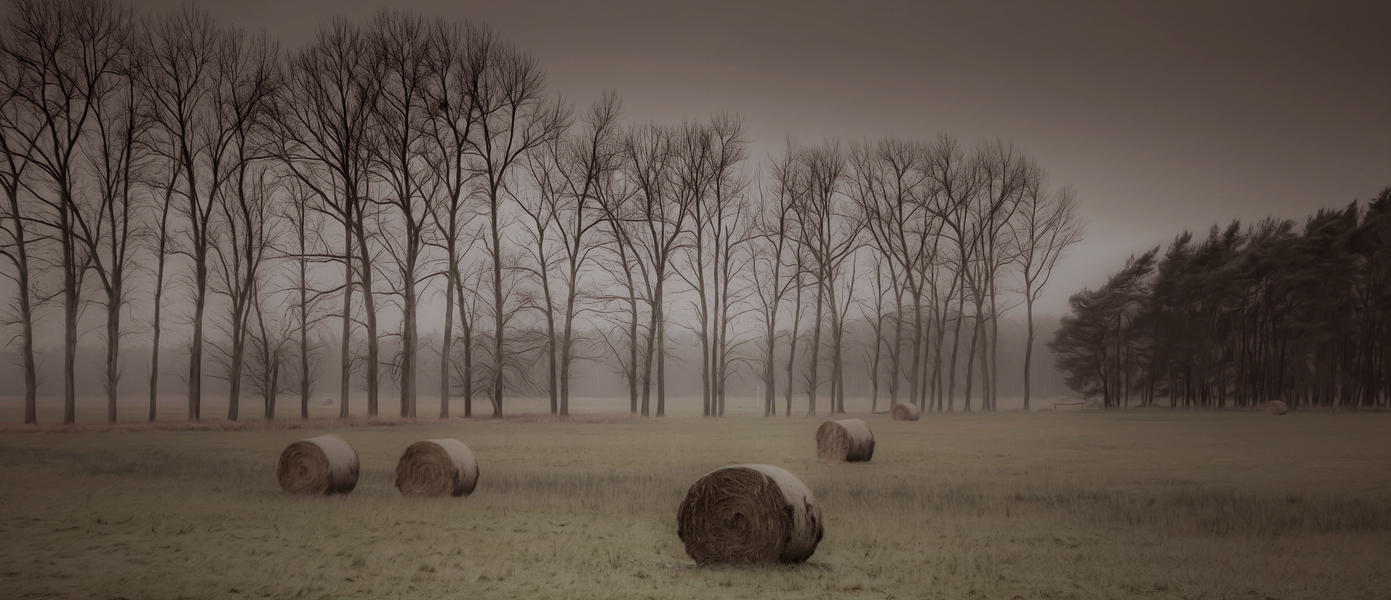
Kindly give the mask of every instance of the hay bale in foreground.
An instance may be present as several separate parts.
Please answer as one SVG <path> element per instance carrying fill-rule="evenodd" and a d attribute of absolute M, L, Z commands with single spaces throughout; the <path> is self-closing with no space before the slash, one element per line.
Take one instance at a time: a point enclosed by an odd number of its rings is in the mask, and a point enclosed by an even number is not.
<path fill-rule="evenodd" d="M 690 488 L 678 509 L 678 534 L 687 552 L 699 565 L 762 564 L 802 562 L 811 556 L 824 534 L 821 513 L 810 489 L 796 476 L 781 468 L 765 465 L 748 464 L 719 468 L 705 475 Z"/>
<path fill-rule="evenodd" d="M 821 425 L 816 434 L 817 450 L 818 458 L 823 460 L 856 462 L 869 461 L 872 457 L 875 443 L 872 432 L 867 424 L 858 418 L 834 421 L 827 421 Z"/>
<path fill-rule="evenodd" d="M 446 438 L 421 441 L 410 445 L 402 455 L 396 468 L 396 486 L 403 495 L 446 496 L 461 496 L 470 494 L 476 486 L 479 470 L 475 456 L 467 446 L 457 439 Z"/>
<path fill-rule="evenodd" d="M 1265 403 L 1265 409 L 1268 414 L 1279 416 L 1284 415 L 1288 412 L 1288 407 L 1283 401 L 1273 400 Z"/>
<path fill-rule="evenodd" d="M 278 465 L 278 478 L 283 490 L 289 492 L 319 494 L 348 493 L 354 489 L 359 476 L 359 461 L 357 453 L 347 442 L 335 435 L 325 435 L 293 442 L 282 452 Z"/>
<path fill-rule="evenodd" d="M 892 419 L 896 421 L 917 421 L 920 417 L 920 408 L 914 404 L 898 403 L 893 406 L 891 412 Z"/>

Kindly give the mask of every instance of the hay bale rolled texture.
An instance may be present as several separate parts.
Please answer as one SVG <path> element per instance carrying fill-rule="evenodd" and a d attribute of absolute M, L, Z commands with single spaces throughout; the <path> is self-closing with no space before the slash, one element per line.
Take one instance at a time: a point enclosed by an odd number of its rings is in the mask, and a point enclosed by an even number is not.
<path fill-rule="evenodd" d="M 1275 400 L 1273 401 L 1269 401 L 1265 403 L 1265 409 L 1268 414 L 1279 416 L 1284 415 L 1288 412 L 1288 406 L 1282 401 Z"/>
<path fill-rule="evenodd" d="M 283 490 L 289 492 L 319 494 L 347 493 L 353 490 L 357 482 L 359 473 L 359 461 L 357 453 L 347 442 L 335 435 L 324 435 L 293 442 L 282 452 L 278 465 L 278 478 Z"/>
<path fill-rule="evenodd" d="M 746 464 L 721 468 L 706 474 L 691 487 L 678 509 L 678 534 L 690 556 L 700 565 L 796 563 L 811 557 L 824 532 L 821 513 L 810 489 L 796 476 L 781 468 L 765 465 Z"/>
<path fill-rule="evenodd" d="M 457 439 L 446 438 L 416 442 L 407 448 L 401 457 L 396 468 L 396 486 L 403 495 L 446 496 L 461 496 L 470 494 L 476 486 L 479 470 L 475 456 L 467 446 Z"/>
<path fill-rule="evenodd" d="M 869 461 L 872 457 L 875 443 L 872 432 L 867 424 L 859 419 L 846 419 L 848 420 L 827 421 L 817 430 L 816 437 L 818 458 L 823 460 L 856 462 Z"/>
<path fill-rule="evenodd" d="M 896 421 L 917 421 L 920 417 L 920 408 L 913 404 L 898 403 L 893 406 L 891 412 L 892 419 Z"/>

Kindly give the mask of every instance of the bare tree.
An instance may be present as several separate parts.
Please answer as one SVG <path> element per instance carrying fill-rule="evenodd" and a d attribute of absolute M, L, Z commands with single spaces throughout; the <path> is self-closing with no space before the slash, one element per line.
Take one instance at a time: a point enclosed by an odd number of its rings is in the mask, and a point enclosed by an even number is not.
<path fill-rule="evenodd" d="M 923 167 L 931 184 L 931 193 L 927 201 L 928 210 L 943 223 L 943 234 L 949 238 L 954 254 L 949 259 L 954 262 L 955 275 L 953 279 L 957 303 L 951 355 L 947 371 L 948 379 L 946 394 L 948 411 L 954 410 L 954 399 L 961 328 L 965 319 L 963 312 L 967 289 L 976 290 L 980 288 L 971 266 L 972 262 L 978 260 L 976 230 L 970 227 L 971 208 L 979 189 L 978 171 L 974 163 L 969 161 L 954 138 L 942 136 L 929 150 Z M 965 410 L 969 411 L 970 378 L 968 374 Z M 949 310 L 951 296 L 949 292 L 944 309 Z M 974 358 L 974 341 L 970 355 Z"/>
<path fill-rule="evenodd" d="M 465 417 L 472 417 L 474 324 L 476 316 L 469 310 L 473 299 L 465 288 L 464 259 L 480 236 L 472 231 L 476 171 L 471 163 L 470 142 L 478 118 L 468 97 L 469 90 L 486 64 L 483 58 L 491 32 L 471 25 L 436 21 L 431 25 L 429 41 L 426 45 L 429 83 L 423 89 L 429 119 L 425 125 L 426 163 L 432 180 L 430 188 L 438 197 L 427 203 L 436 236 L 429 242 L 445 252 L 445 319 L 441 352 L 440 417 L 447 418 L 450 414 L 451 369 L 454 362 L 454 310 L 458 311 L 463 350 L 461 373 Z"/>
<path fill-rule="evenodd" d="M 251 310 L 256 326 L 249 335 L 251 352 L 246 363 L 246 369 L 252 388 L 263 398 L 264 418 L 271 421 L 275 418 L 278 394 L 288 389 L 283 386 L 282 373 L 287 362 L 294 327 L 291 320 L 283 317 L 283 303 L 274 298 L 274 291 L 269 282 L 271 273 L 265 273 L 255 283 L 251 294 L 252 302 Z M 301 417 L 307 419 L 307 405 L 302 396 Z"/>
<path fill-rule="evenodd" d="M 566 120 L 562 105 L 545 100 L 543 72 L 533 56 L 518 50 L 486 28 L 476 28 L 470 42 L 468 60 L 482 62 L 471 71 L 477 76 L 462 82 L 462 97 L 468 114 L 477 118 L 466 141 L 474 162 L 488 225 L 484 246 L 492 266 L 492 297 L 489 309 L 493 316 L 491 397 L 494 417 L 502 417 L 502 403 L 510 353 L 506 347 L 508 319 L 517 311 L 508 307 L 503 278 L 505 253 L 502 244 L 502 231 L 506 223 L 503 213 L 506 186 L 521 158 L 559 133 Z"/>
<path fill-rule="evenodd" d="M 585 129 L 581 137 L 573 138 L 567 151 L 562 154 L 568 176 L 564 180 L 567 192 L 561 196 L 566 202 L 555 211 L 560 217 L 556 221 L 562 243 L 565 272 L 565 295 L 563 325 L 560 347 L 560 399 L 559 414 L 568 416 L 572 365 L 575 359 L 575 321 L 581 311 L 579 304 L 587 296 L 594 296 L 593 292 L 583 293 L 580 278 L 586 267 L 595 243 L 591 232 L 602 224 L 602 199 L 611 193 L 618 166 L 620 101 L 615 93 L 608 92 L 594 104 L 583 118 Z"/>
<path fill-rule="evenodd" d="M 280 217 L 295 234 L 292 252 L 295 268 L 293 285 L 295 294 L 293 310 L 295 332 L 298 338 L 296 345 L 298 359 L 294 375 L 298 384 L 301 418 L 307 420 L 309 398 L 316 382 L 322 356 L 315 331 L 323 318 L 318 309 L 319 301 L 325 293 L 331 293 L 338 290 L 323 292 L 311 289 L 310 265 L 324 255 L 320 249 L 326 246 L 318 237 L 321 233 L 322 220 L 317 218 L 309 206 L 311 195 L 300 180 L 292 179 L 288 181 L 289 198 Z"/>
<path fill-rule="evenodd" d="M 213 197 L 220 223 L 210 240 L 216 260 L 215 269 L 222 290 L 229 297 L 227 375 L 230 388 L 228 419 L 238 420 L 246 345 L 265 263 L 277 234 L 277 208 L 274 204 L 279 185 L 279 174 L 272 172 L 267 159 L 269 148 L 262 124 L 267 103 L 273 92 L 274 58 L 278 53 L 263 36 L 248 40 L 240 30 L 228 30 L 221 36 L 213 58 L 212 83 L 209 90 L 215 109 L 212 119 L 228 150 L 229 171 L 227 188 Z"/>
<path fill-rule="evenodd" d="M 606 240 L 599 245 L 610 250 L 605 259 L 598 262 L 621 288 L 621 294 L 606 295 L 603 300 L 625 306 L 622 331 L 626 334 L 626 362 L 623 349 L 602 331 L 601 336 L 612 351 L 627 383 L 630 399 L 630 413 L 639 414 L 639 386 L 638 379 L 640 335 L 639 308 L 639 277 L 646 283 L 648 272 L 638 256 L 635 240 L 638 230 L 638 219 L 632 217 L 637 207 L 634 201 L 638 188 L 628 174 L 626 131 L 620 141 L 621 176 L 607 178 L 604 182 L 604 191 L 597 196 L 603 222 L 608 225 Z"/>
<path fill-rule="evenodd" d="M 718 210 L 713 198 L 713 146 L 710 130 L 701 124 L 684 123 L 682 134 L 675 138 L 675 190 L 684 206 L 690 206 L 689 242 L 683 245 L 686 268 L 674 271 L 696 294 L 697 298 L 692 304 L 698 328 L 694 331 L 701 347 L 701 362 L 702 402 L 703 416 L 713 416 L 713 379 L 712 332 L 718 317 L 712 313 L 714 308 L 711 293 L 714 286 L 712 267 L 713 244 L 706 241 L 714 233 L 706 227 L 707 213 Z"/>
<path fill-rule="evenodd" d="M 438 179 L 431 179 L 422 156 L 427 150 L 426 130 L 428 87 L 432 82 L 427 45 L 430 41 L 428 26 L 418 16 L 381 10 L 374 19 L 369 38 L 374 59 L 381 64 L 381 92 L 372 114 L 373 143 L 368 145 L 375 165 L 386 183 L 387 197 L 379 202 L 392 211 L 399 234 L 381 235 L 382 244 L 396 265 L 396 281 L 402 301 L 401 350 L 399 365 L 400 416 L 414 418 L 416 414 L 416 375 L 418 359 L 418 287 L 422 281 L 422 260 L 427 238 L 427 221 L 432 213 L 430 202 L 438 196 L 430 186 L 442 187 Z"/>
<path fill-rule="evenodd" d="M 712 149 L 712 209 L 706 212 L 707 222 L 701 226 L 710 228 L 713 254 L 712 278 L 714 285 L 712 306 L 715 325 L 712 329 L 713 345 L 711 369 L 714 374 L 713 411 L 718 417 L 725 414 L 726 386 L 734 359 L 730 354 L 741 341 L 730 341 L 730 326 L 739 315 L 730 313 L 734 303 L 740 301 L 750 293 L 746 286 L 742 289 L 735 289 L 738 274 L 751 265 L 750 245 L 752 241 L 748 211 L 749 198 L 746 193 L 749 184 L 741 167 L 748 155 L 742 120 L 730 113 L 721 113 L 712 118 L 710 125 Z"/>
<path fill-rule="evenodd" d="M 85 247 L 84 251 L 90 258 L 90 268 L 96 275 L 101 288 L 106 316 L 105 338 L 107 346 L 104 383 L 107 396 L 107 420 L 114 423 L 117 418 L 117 388 L 121 372 L 120 358 L 121 312 L 126 302 L 126 279 L 134 267 L 132 239 L 137 235 L 138 213 L 133 191 L 136 170 L 142 168 L 141 139 L 148 127 L 147 112 L 141 105 L 143 95 L 138 93 L 134 71 L 140 58 L 132 55 L 129 22 L 121 24 L 118 43 L 124 49 L 113 63 L 100 99 L 93 103 L 94 136 L 84 152 L 95 193 L 95 203 L 83 203 L 74 213 L 75 233 Z"/>
<path fill-rule="evenodd" d="M 729 363 L 728 325 L 734 255 L 746 241 L 741 224 L 744 181 L 738 169 L 747 155 L 742 122 L 732 115 L 724 113 L 715 116 L 708 125 L 688 125 L 681 156 L 680 180 L 682 193 L 690 196 L 691 216 L 691 243 L 685 248 L 688 268 L 677 272 L 696 293 L 698 299 L 692 304 L 698 323 L 697 337 L 700 341 L 702 358 L 701 368 L 703 408 L 704 416 L 719 416 L 723 414 L 723 386 Z"/>
<path fill-rule="evenodd" d="M 890 403 L 897 402 L 903 343 L 902 337 L 904 316 L 903 295 L 908 295 L 912 302 L 910 335 L 913 349 L 907 368 L 910 403 L 919 404 L 925 388 L 920 369 L 926 350 L 923 306 L 925 281 L 923 275 L 937 231 L 932 227 L 923 202 L 925 178 L 922 168 L 924 153 L 920 144 L 886 138 L 874 145 L 858 145 L 852 148 L 850 160 L 854 171 L 851 178 L 852 195 L 858 206 L 864 228 L 875 251 L 885 259 L 895 289 L 895 342 L 890 357 Z"/>
<path fill-rule="evenodd" d="M 26 188 L 23 180 L 42 130 L 42 122 L 21 95 L 28 94 L 34 83 L 28 79 L 39 74 L 19 62 L 25 52 L 12 42 L 20 37 L 14 34 L 23 29 L 22 22 L 8 21 L 0 27 L 9 34 L 0 37 L 0 187 L 5 193 L 5 204 L 0 209 L 0 253 L 9 262 L 15 271 L 2 273 L 16 284 L 16 296 L 12 304 L 19 327 L 20 359 L 25 378 L 24 419 L 25 424 L 36 424 L 37 388 L 38 382 L 34 348 L 34 323 L 37 300 L 33 295 L 31 251 L 40 239 L 34 230 L 34 206 L 20 199 Z"/>
<path fill-rule="evenodd" d="M 559 377 L 555 306 L 552 288 L 552 272 L 560 260 L 557 255 L 559 251 L 551 235 L 558 219 L 557 210 L 564 187 L 559 167 L 554 160 L 556 152 L 552 149 L 560 143 L 558 138 L 547 145 L 547 149 L 539 149 L 527 157 L 527 169 L 533 194 L 512 194 L 528 218 L 524 225 L 525 233 L 531 237 L 528 247 L 532 266 L 524 268 L 540 286 L 539 294 L 530 294 L 532 308 L 541 313 L 545 326 L 545 339 L 541 351 L 545 356 L 547 367 L 546 381 L 544 386 L 549 397 L 551 414 L 559 414 L 558 391 L 557 381 Z"/>
<path fill-rule="evenodd" d="M 381 92 L 381 77 L 361 29 L 340 18 L 319 29 L 316 40 L 292 57 L 281 95 L 277 96 L 273 113 L 278 156 L 315 199 L 314 208 L 336 220 L 343 228 L 342 253 L 338 255 L 344 267 L 341 349 L 340 416 L 347 417 L 352 372 L 351 361 L 352 291 L 362 289 L 367 340 L 366 375 L 369 417 L 378 412 L 379 364 L 375 298 L 373 292 L 373 255 L 368 243 L 367 223 L 371 116 Z"/>
<path fill-rule="evenodd" d="M 171 189 L 181 199 L 172 206 L 183 228 L 179 252 L 188 256 L 192 262 L 191 280 L 193 337 L 190 350 L 188 384 L 189 419 L 201 418 L 201 391 L 205 316 L 215 243 L 215 212 L 219 198 L 235 193 L 239 162 L 238 130 L 247 126 L 247 116 L 229 112 L 228 99 L 236 85 L 234 61 L 226 56 L 228 45 L 240 44 L 241 33 L 217 27 L 205 12 L 189 6 L 149 22 L 144 35 L 150 56 L 146 81 L 155 124 L 151 131 L 153 151 L 174 166 L 179 175 Z M 236 92 L 245 103 L 260 102 L 242 90 Z"/>
<path fill-rule="evenodd" d="M 79 207 L 87 203 L 79 180 L 83 156 L 80 150 L 90 136 L 96 105 L 104 101 L 111 91 L 113 78 L 125 49 L 126 13 L 101 0 L 66 0 L 47 2 L 16 0 L 3 45 L 15 85 L 7 85 L 7 101 L 20 119 L 34 119 L 39 125 L 28 145 L 27 166 L 34 168 L 41 179 L 25 186 L 39 199 L 44 214 L 34 217 L 54 233 L 61 255 L 64 332 L 64 423 L 75 423 L 75 363 L 78 316 L 83 278 L 92 258 L 78 234 Z"/>
<path fill-rule="evenodd" d="M 983 407 L 995 411 L 998 386 L 998 318 L 1003 311 L 998 306 L 998 286 L 1002 270 L 1015 259 L 1014 239 L 1005 233 L 1020 204 L 1022 195 L 1031 182 L 1042 177 L 1037 165 L 1009 144 L 996 139 L 982 145 L 977 153 L 982 185 L 979 201 L 974 210 L 974 228 L 978 230 L 976 236 L 980 254 L 980 277 L 967 279 L 976 282 L 981 287 L 973 292 L 977 298 L 976 314 L 986 316 L 977 322 L 982 327 L 989 326 L 989 344 L 982 347 L 982 364 Z M 989 297 L 989 309 L 985 309 L 982 296 Z M 981 333 L 984 342 L 986 332 L 982 328 Z"/>
<path fill-rule="evenodd" d="M 528 217 L 532 240 L 533 276 L 540 284 L 547 331 L 548 390 L 553 414 L 569 415 L 570 370 L 576 357 L 574 321 L 582 311 L 579 304 L 594 293 L 585 291 L 580 280 L 594 247 L 592 231 L 603 223 L 599 197 L 607 188 L 617 166 L 617 121 L 620 108 L 617 96 L 610 92 L 588 110 L 584 118 L 585 129 L 573 136 L 558 136 L 527 157 L 529 181 L 536 195 L 534 199 L 520 202 Z M 560 286 L 561 299 L 557 303 L 552 285 Z M 553 285 L 551 272 L 557 272 Z"/>
<path fill-rule="evenodd" d="M 800 294 L 800 277 L 799 266 L 786 264 L 796 249 L 794 243 L 797 222 L 792 212 L 800 192 L 795 188 L 803 183 L 797 178 L 798 172 L 794 167 L 795 149 L 790 145 L 780 158 L 773 160 L 769 169 L 770 178 L 760 190 L 761 201 L 757 207 L 759 237 L 750 264 L 750 272 L 763 326 L 763 347 L 764 417 L 776 415 L 776 387 L 775 356 L 779 308 L 788 293 L 796 286 Z M 791 360 L 789 360 L 789 376 L 787 381 L 788 417 L 791 409 Z M 795 337 L 796 321 L 794 317 L 793 342 L 788 352 L 795 357 Z M 800 300 L 796 309 L 800 313 Z"/>
<path fill-rule="evenodd" d="M 1077 204 L 1072 189 L 1066 188 L 1056 191 L 1046 190 L 1043 177 L 1035 177 L 1029 181 L 1023 192 L 1019 208 L 1009 225 L 1018 252 L 1015 256 L 1015 262 L 1024 285 L 1023 293 L 1027 318 L 1027 337 L 1023 370 L 1024 392 L 1024 410 L 1030 409 L 1032 352 L 1035 340 L 1034 305 L 1047 283 L 1054 268 L 1067 248 L 1081 240 L 1084 226 L 1077 216 Z"/>
<path fill-rule="evenodd" d="M 821 338 L 828 302 L 832 327 L 832 394 L 839 384 L 842 334 L 839 304 L 835 295 L 842 265 L 857 249 L 860 242 L 858 232 L 860 220 L 851 215 L 845 203 L 844 187 L 847 174 L 847 161 L 838 144 L 828 144 L 803 150 L 798 159 L 799 168 L 804 170 L 807 184 L 796 208 L 800 224 L 799 245 L 808 259 L 806 266 L 816 287 L 811 346 L 807 376 L 808 392 L 808 415 L 816 415 L 816 399 L 818 387 Z M 832 412 L 840 411 L 833 396 Z"/>
<path fill-rule="evenodd" d="M 701 152 L 699 145 L 688 140 L 701 134 L 697 129 L 688 127 L 678 130 L 655 125 L 645 125 L 630 130 L 624 142 L 625 177 L 631 179 L 634 189 L 630 218 L 636 223 L 627 236 L 643 278 L 642 293 L 649 307 L 648 333 L 642 371 L 642 390 L 641 415 L 649 416 L 654 364 L 656 373 L 657 418 L 665 415 L 665 363 L 666 319 L 664 307 L 667 283 L 673 274 L 674 260 L 688 234 L 687 220 L 692 214 L 693 191 L 682 187 L 679 171 L 683 152 Z"/>
<path fill-rule="evenodd" d="M 873 333 L 873 348 L 867 352 L 867 361 L 869 365 L 869 377 L 871 385 L 871 414 L 878 411 L 877 405 L 880 388 L 880 373 L 881 353 L 884 342 L 883 322 L 886 316 L 884 297 L 898 286 L 892 285 L 893 275 L 888 265 L 890 261 L 882 255 L 876 253 L 872 256 L 873 266 L 873 296 L 860 302 L 861 315 L 871 326 Z"/>
<path fill-rule="evenodd" d="M 163 167 L 165 175 L 162 183 L 155 184 L 160 190 L 157 203 L 150 208 L 155 211 L 154 224 L 148 232 L 153 247 L 149 249 L 155 261 L 152 306 L 153 313 L 150 322 L 152 333 L 152 344 L 149 371 L 149 409 L 148 420 L 153 423 L 156 419 L 160 369 L 160 351 L 164 289 L 166 278 L 166 269 L 173 241 L 170 220 L 175 200 L 174 191 L 179 175 L 178 171 L 166 156 L 160 160 L 152 160 L 150 171 L 158 171 L 158 167 Z"/>

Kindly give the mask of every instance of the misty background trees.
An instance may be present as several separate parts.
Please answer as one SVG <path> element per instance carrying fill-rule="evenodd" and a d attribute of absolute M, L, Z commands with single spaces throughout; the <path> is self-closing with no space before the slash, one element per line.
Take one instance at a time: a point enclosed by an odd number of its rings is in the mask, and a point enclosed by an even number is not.
<path fill-rule="evenodd" d="M 240 419 L 243 395 L 259 396 L 264 418 L 276 418 L 277 397 L 296 396 L 304 418 L 313 393 L 335 393 L 343 417 L 361 389 L 367 415 L 379 414 L 383 394 L 395 393 L 400 417 L 420 415 L 420 377 L 438 377 L 438 415 L 448 417 L 456 397 L 471 417 L 474 398 L 487 398 L 496 417 L 516 394 L 549 397 L 552 413 L 568 414 L 577 378 L 607 371 L 623 379 L 635 414 L 664 416 L 674 364 L 698 381 L 704 416 L 723 416 L 733 380 L 760 395 L 767 415 L 822 412 L 845 413 L 847 388 L 872 396 L 870 408 L 906 401 L 927 410 L 994 409 L 1001 390 L 1021 378 L 1026 406 L 1033 358 L 1034 304 L 1063 252 L 1082 235 L 1074 197 L 1020 149 L 1003 140 L 883 140 L 789 144 L 774 156 L 752 157 L 743 120 L 727 112 L 674 124 L 627 122 L 615 92 L 580 107 L 547 88 L 543 66 L 484 25 L 383 10 L 366 23 L 329 19 L 305 47 L 285 51 L 272 40 L 215 22 L 195 5 L 144 15 L 107 0 L 13 0 L 0 37 L 0 242 L 13 343 L 25 383 L 25 422 L 35 422 L 40 376 L 34 339 L 62 329 L 65 422 L 74 422 L 79 339 L 90 328 L 103 340 L 107 420 L 116 421 L 117 391 L 123 375 L 148 375 L 149 419 L 156 419 L 164 346 L 177 349 L 190 419 L 199 419 L 208 380 L 224 381 L 230 419 Z M 1098 309 L 1125 332 L 1145 324 L 1133 293 Z M 83 308 L 99 307 L 104 322 L 84 329 Z M 1128 349 L 1117 370 L 1148 360 Z M 1182 388 L 1200 396 L 1208 380 L 1198 377 Z M 337 382 L 321 381 L 332 358 L 337 360 Z M 1371 302 L 1355 294 L 1319 302 Z M 1344 373 L 1338 362 L 1310 373 Z M 1137 335 L 1115 347 L 1138 348 Z"/>

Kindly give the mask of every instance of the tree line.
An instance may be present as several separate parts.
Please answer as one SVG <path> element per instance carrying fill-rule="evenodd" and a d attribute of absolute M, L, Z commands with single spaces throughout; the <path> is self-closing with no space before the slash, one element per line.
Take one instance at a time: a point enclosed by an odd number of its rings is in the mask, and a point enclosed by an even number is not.
<path fill-rule="evenodd" d="M 10 320 L 25 380 L 25 421 L 35 423 L 38 383 L 34 344 L 40 308 L 57 303 L 62 314 L 64 422 L 75 422 L 75 369 L 82 308 L 100 307 L 107 418 L 114 422 L 124 338 L 149 335 L 149 420 L 156 419 L 162 335 L 175 325 L 188 329 L 187 418 L 200 419 L 205 376 L 227 381 L 229 419 L 239 419 L 243 396 L 260 397 L 265 418 L 274 418 L 280 394 L 298 395 L 303 419 L 329 342 L 340 344 L 339 411 L 347 417 L 351 390 L 365 389 L 367 414 L 379 414 L 384 378 L 395 383 L 401 417 L 416 417 L 423 350 L 438 353 L 439 416 L 448 418 L 455 397 L 469 417 L 478 397 L 500 417 L 508 393 L 544 393 L 554 414 L 569 414 L 573 365 L 582 360 L 605 361 L 624 377 L 633 413 L 664 415 L 670 328 L 691 332 L 699 342 L 704 415 L 724 415 L 727 384 L 740 368 L 764 381 L 765 415 L 792 414 L 794 390 L 800 388 L 813 415 L 824 388 L 831 412 L 843 412 L 847 352 L 862 351 L 869 363 L 873 410 L 881 397 L 937 410 L 969 409 L 978 382 L 981 409 L 996 406 L 999 317 L 1022 303 L 1030 324 L 1024 367 L 1026 407 L 1033 340 L 1033 306 L 1064 250 L 1083 235 L 1072 191 L 1051 185 L 1036 162 L 1009 143 L 993 139 L 968 148 L 953 138 L 797 145 L 752 166 L 743 121 L 728 112 L 679 124 L 623 123 L 621 101 L 612 91 L 582 110 L 548 92 L 539 62 L 483 25 L 382 10 L 366 24 L 332 19 L 301 50 L 285 51 L 267 37 L 218 24 L 196 6 L 144 15 L 107 0 L 13 0 L 0 40 L 0 253 L 14 288 Z M 442 293 L 444 325 L 438 348 L 425 350 L 420 330 L 422 297 Z M 872 324 L 873 348 L 846 348 L 846 324 L 856 318 Z M 169 314 L 170 295 L 187 301 L 187 309 Z"/>
<path fill-rule="evenodd" d="M 1295 407 L 1346 409 L 1387 406 L 1391 385 L 1391 187 L 1363 207 L 1355 202 L 1341 210 L 1320 210 L 1300 227 L 1293 221 L 1269 218 L 1243 228 L 1239 222 L 1211 229 L 1206 239 L 1198 240 L 1188 231 L 1177 236 L 1161 256 L 1159 247 L 1132 258 L 1100 288 L 1081 292 L 1069 298 L 1072 314 L 1064 318 L 1051 345 L 1072 389 L 1102 399 L 1104 406 L 1152 405 L 1163 396 L 1172 407 L 1244 408 L 1279 399 Z"/>

